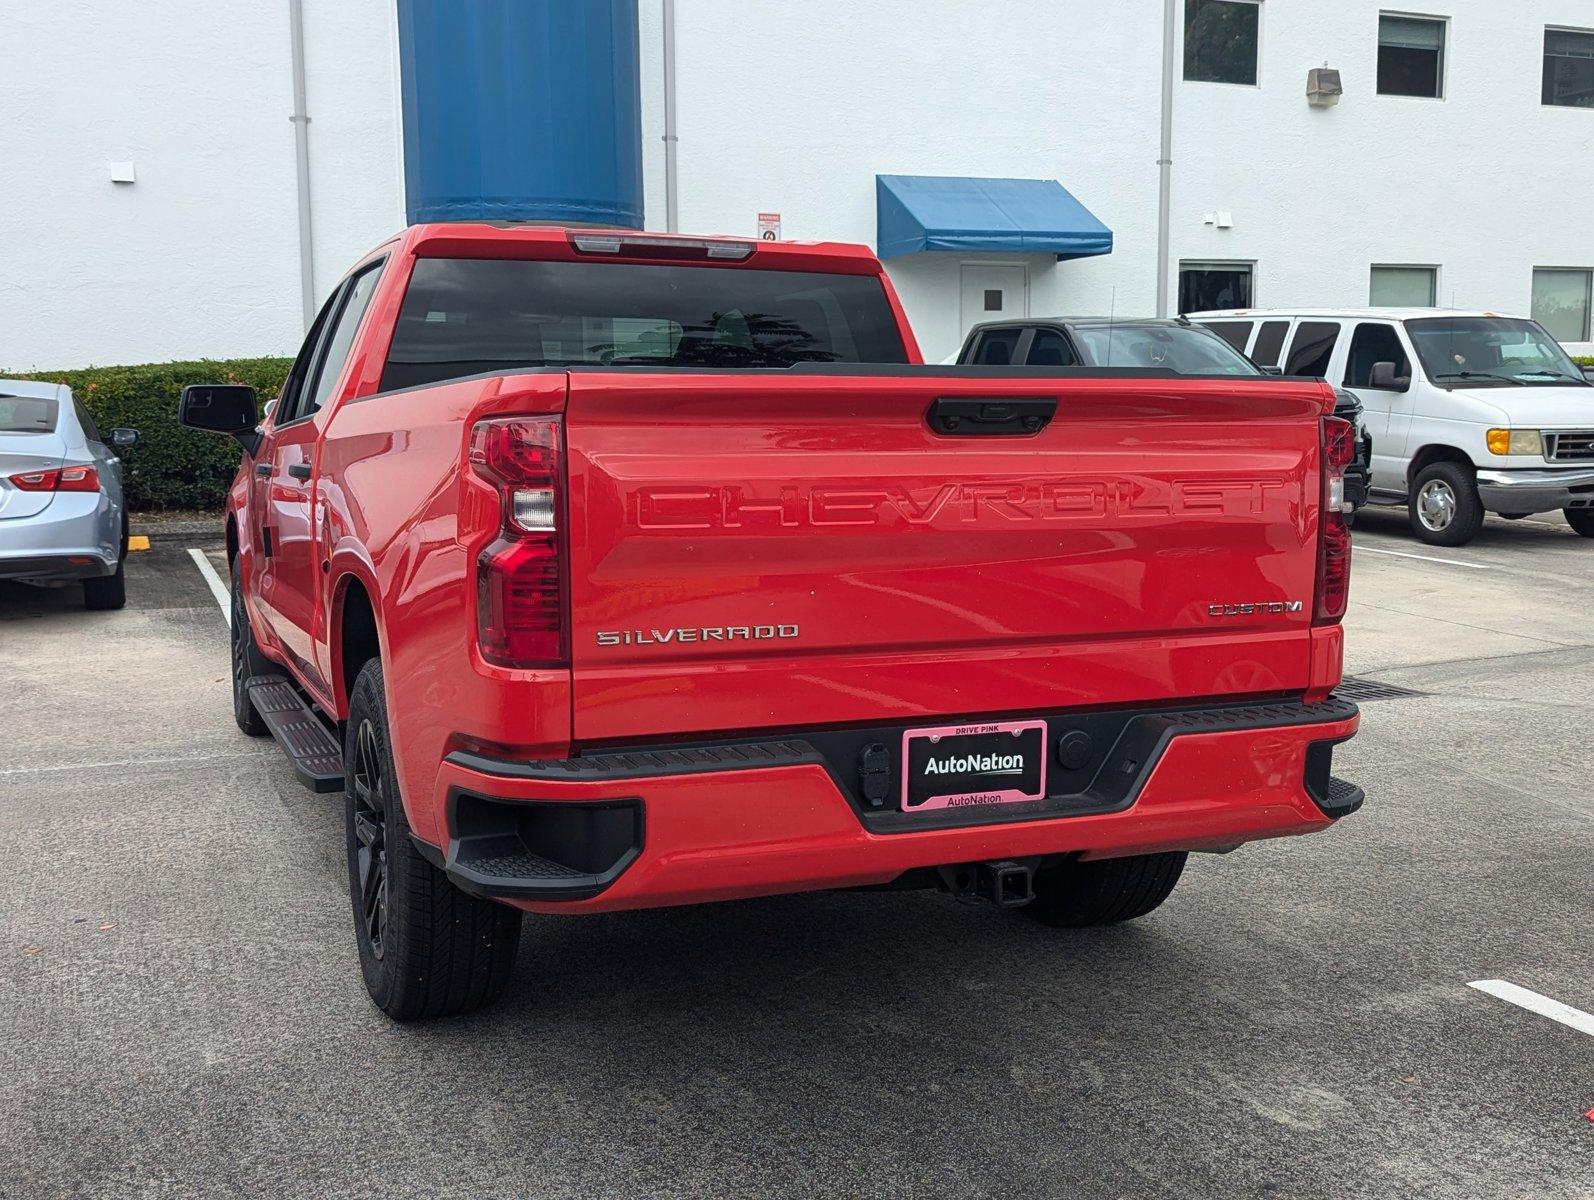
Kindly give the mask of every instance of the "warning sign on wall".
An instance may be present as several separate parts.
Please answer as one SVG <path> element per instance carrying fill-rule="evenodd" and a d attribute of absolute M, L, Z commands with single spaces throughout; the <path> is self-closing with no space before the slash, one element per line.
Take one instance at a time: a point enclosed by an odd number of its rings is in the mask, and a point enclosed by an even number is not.
<path fill-rule="evenodd" d="M 781 214 L 777 212 L 759 212 L 757 216 L 757 235 L 760 240 L 778 241 L 781 237 Z"/>

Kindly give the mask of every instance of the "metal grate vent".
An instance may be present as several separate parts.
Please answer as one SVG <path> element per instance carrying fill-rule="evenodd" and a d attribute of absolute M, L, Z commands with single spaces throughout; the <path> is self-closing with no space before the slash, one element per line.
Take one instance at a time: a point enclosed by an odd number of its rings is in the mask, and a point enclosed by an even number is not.
<path fill-rule="evenodd" d="M 1429 694 L 1366 678 L 1346 675 L 1333 694 L 1338 697 L 1360 702 L 1379 700 L 1421 697 Z"/>

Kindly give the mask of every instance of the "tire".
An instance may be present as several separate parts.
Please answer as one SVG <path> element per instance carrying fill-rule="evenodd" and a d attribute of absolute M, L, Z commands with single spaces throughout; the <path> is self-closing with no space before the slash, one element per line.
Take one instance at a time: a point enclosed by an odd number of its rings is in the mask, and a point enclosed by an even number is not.
<path fill-rule="evenodd" d="M 1573 530 L 1581 536 L 1587 538 L 1594 538 L 1594 509 L 1564 509 L 1563 515 Z"/>
<path fill-rule="evenodd" d="M 230 652 L 233 704 L 235 721 L 241 731 L 248 735 L 258 737 L 268 733 L 268 729 L 249 699 L 245 685 L 248 679 L 257 675 L 276 674 L 276 670 L 259 650 L 253 636 L 244 601 L 236 558 L 230 571 L 231 589 Z"/>
<path fill-rule="evenodd" d="M 1461 546 L 1472 540 L 1482 526 L 1485 514 L 1471 469 L 1452 461 L 1441 461 L 1429 465 L 1418 472 L 1413 482 L 1409 507 L 1409 521 L 1414 534 L 1421 540 L 1431 545 L 1451 547 Z"/>
<path fill-rule="evenodd" d="M 482 1007 L 500 995 L 509 981 L 518 950 L 521 912 L 463 892 L 418 852 L 412 840 L 393 768 L 381 664 L 373 659 L 361 669 L 352 693 L 345 738 L 345 825 L 351 904 L 362 974 L 370 997 L 389 1017 L 401 1022 L 457 1015 Z"/>
<path fill-rule="evenodd" d="M 92 611 L 111 611 L 123 609 L 126 602 L 126 593 L 124 572 L 128 541 L 128 524 L 124 515 L 121 532 L 121 552 L 114 574 L 84 580 L 83 585 L 85 609 Z"/>
<path fill-rule="evenodd" d="M 126 602 L 124 563 L 119 561 L 115 573 L 111 575 L 85 579 L 83 583 L 85 609 L 93 611 L 111 611 L 123 609 Z"/>
<path fill-rule="evenodd" d="M 1072 860 L 1041 869 L 1033 879 L 1035 899 L 1021 910 L 1036 920 L 1053 927 L 1076 927 L 1112 924 L 1141 917 L 1158 907 L 1169 895 L 1180 878 L 1188 856 L 1184 851 L 1083 862 Z"/>

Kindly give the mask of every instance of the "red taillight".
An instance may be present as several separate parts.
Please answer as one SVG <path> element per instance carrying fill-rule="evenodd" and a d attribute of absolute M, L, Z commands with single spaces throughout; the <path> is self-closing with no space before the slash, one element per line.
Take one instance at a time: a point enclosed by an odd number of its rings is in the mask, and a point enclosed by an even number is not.
<path fill-rule="evenodd" d="M 478 625 L 479 643 L 483 658 L 496 665 L 518 668 L 557 667 L 567 665 L 563 556 L 559 526 L 563 508 L 561 458 L 561 421 L 556 416 L 497 419 L 479 422 L 473 427 L 468 458 L 474 473 L 493 485 L 499 496 L 499 535 L 477 558 Z"/>
<path fill-rule="evenodd" d="M 1348 603 L 1351 563 L 1351 536 L 1345 519 L 1344 474 L 1355 458 L 1355 432 L 1351 422 L 1335 417 L 1325 417 L 1322 421 L 1323 479 L 1315 617 L 1319 623 L 1336 623 L 1343 617 Z"/>
<path fill-rule="evenodd" d="M 34 492 L 99 492 L 100 484 L 97 469 L 91 465 L 76 465 L 67 467 L 19 473 L 9 477 L 9 482 L 19 490 Z"/>

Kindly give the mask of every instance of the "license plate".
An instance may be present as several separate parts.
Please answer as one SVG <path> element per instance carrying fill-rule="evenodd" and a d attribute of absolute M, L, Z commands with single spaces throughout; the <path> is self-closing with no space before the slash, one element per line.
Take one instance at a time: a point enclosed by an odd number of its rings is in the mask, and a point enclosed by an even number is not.
<path fill-rule="evenodd" d="M 901 807 L 906 812 L 1040 800 L 1046 795 L 1046 726 L 1043 720 L 962 725 L 908 730 L 904 733 L 902 750 L 903 780 Z"/>

